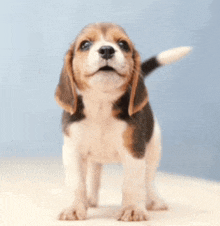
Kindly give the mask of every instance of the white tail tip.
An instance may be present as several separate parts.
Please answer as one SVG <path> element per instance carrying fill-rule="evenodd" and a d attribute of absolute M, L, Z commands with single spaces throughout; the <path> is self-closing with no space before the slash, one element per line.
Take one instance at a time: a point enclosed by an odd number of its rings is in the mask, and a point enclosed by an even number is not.
<path fill-rule="evenodd" d="M 171 49 L 163 52 L 158 55 L 157 58 L 158 62 L 162 65 L 170 64 L 177 61 L 181 59 L 185 56 L 191 52 L 192 48 L 193 47 L 189 47 L 185 46 L 187 47 L 180 47 Z"/>

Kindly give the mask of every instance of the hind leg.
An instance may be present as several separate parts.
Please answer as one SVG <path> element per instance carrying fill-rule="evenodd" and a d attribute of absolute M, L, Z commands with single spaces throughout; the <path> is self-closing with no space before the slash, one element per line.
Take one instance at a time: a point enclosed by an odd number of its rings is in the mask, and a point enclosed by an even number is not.
<path fill-rule="evenodd" d="M 95 162 L 89 162 L 88 171 L 89 188 L 88 191 L 88 203 L 90 207 L 97 207 L 98 205 L 98 199 L 100 186 L 101 176 L 102 168 L 102 164 Z"/>
<path fill-rule="evenodd" d="M 154 186 L 154 181 L 156 174 L 157 168 L 158 168 L 161 157 L 161 133 L 159 125 L 157 121 L 155 119 L 155 123 L 153 135 L 148 145 L 147 144 L 146 159 L 146 166 L 147 164 L 146 171 L 146 181 L 147 197 L 147 201 L 146 206 L 148 210 L 164 210 L 168 209 L 168 206 L 158 194 Z"/>

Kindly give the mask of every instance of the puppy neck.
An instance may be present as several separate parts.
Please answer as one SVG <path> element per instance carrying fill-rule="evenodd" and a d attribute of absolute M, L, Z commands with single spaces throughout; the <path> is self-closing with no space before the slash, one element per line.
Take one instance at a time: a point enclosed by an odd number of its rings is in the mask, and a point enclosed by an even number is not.
<path fill-rule="evenodd" d="M 85 109 L 84 111 L 87 118 L 90 118 L 94 120 L 96 119 L 99 120 L 108 119 L 112 114 L 112 107 L 114 102 L 122 96 L 124 92 L 122 91 L 103 92 L 98 90 L 90 89 L 83 91 L 79 91 L 79 93 L 83 98 L 83 102 Z"/>

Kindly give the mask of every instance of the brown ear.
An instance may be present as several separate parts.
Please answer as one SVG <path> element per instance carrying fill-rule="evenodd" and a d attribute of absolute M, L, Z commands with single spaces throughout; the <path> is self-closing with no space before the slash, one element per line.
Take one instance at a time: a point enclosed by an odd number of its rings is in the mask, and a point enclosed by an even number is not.
<path fill-rule="evenodd" d="M 61 73 L 59 82 L 56 89 L 55 96 L 56 101 L 60 107 L 71 114 L 74 114 L 77 108 L 77 100 L 76 83 L 74 79 L 73 69 L 72 65 L 74 49 L 74 45 L 72 45 L 66 55 L 64 62 L 64 66 Z"/>
<path fill-rule="evenodd" d="M 135 49 L 133 55 L 134 65 L 133 76 L 131 84 L 131 91 L 129 105 L 128 112 L 130 116 L 131 116 L 141 110 L 148 102 L 149 101 L 148 96 L 147 90 L 145 86 L 143 77 L 141 74 L 141 62 L 140 57 L 137 51 Z"/>

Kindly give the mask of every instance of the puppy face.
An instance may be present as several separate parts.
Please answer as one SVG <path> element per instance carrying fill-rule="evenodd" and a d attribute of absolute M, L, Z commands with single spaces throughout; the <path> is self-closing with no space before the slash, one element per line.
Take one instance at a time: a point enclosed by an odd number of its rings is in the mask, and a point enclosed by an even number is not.
<path fill-rule="evenodd" d="M 133 57 L 134 47 L 132 43 L 126 34 L 123 29 L 118 26 L 113 24 L 102 23 L 100 24 L 94 24 L 87 27 L 83 29 L 81 33 L 77 38 L 74 45 L 74 55 L 72 63 L 73 70 L 75 79 L 80 90 L 81 89 L 90 89 L 99 90 L 103 92 L 114 92 L 119 89 L 124 89 L 128 84 L 131 79 L 133 73 L 134 67 L 134 59 Z"/>
<path fill-rule="evenodd" d="M 87 26 L 82 31 L 71 46 L 66 55 L 63 68 L 61 74 L 59 83 L 56 90 L 55 97 L 57 102 L 63 109 L 71 114 L 75 113 L 77 109 L 78 94 L 77 90 L 83 95 L 92 96 L 93 102 L 96 98 L 113 102 L 113 101 L 128 90 L 130 94 L 130 99 L 128 109 L 129 116 L 142 109 L 148 101 L 148 96 L 141 73 L 141 62 L 140 57 L 134 46 L 122 28 L 117 25 L 110 23 L 98 23 Z"/>

